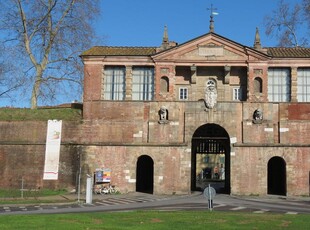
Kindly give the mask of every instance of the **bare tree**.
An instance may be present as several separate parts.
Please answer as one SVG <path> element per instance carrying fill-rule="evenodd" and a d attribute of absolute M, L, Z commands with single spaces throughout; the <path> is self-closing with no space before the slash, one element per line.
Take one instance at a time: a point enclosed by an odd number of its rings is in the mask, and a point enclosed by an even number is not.
<path fill-rule="evenodd" d="M 17 90 L 24 84 L 22 79 L 15 78 L 13 79 L 8 76 L 12 76 L 13 67 L 13 63 L 10 59 L 6 59 L 4 54 L 8 52 L 8 50 L 5 50 L 3 45 L 1 43 L 0 46 L 0 53 L 3 55 L 0 55 L 0 96 L 1 100 L 10 98 L 10 101 L 14 101 L 14 98 L 11 98 L 11 92 L 13 92 Z"/>
<path fill-rule="evenodd" d="M 304 16 L 306 21 L 308 25 L 309 30 L 310 28 L 310 0 L 303 0 L 302 7 L 304 11 Z"/>
<path fill-rule="evenodd" d="M 300 4 L 296 3 L 292 8 L 288 2 L 287 4 L 284 0 L 280 0 L 277 9 L 273 10 L 271 15 L 267 15 L 264 19 L 264 23 L 266 28 L 266 32 L 267 36 L 275 35 L 279 42 L 278 46 L 288 47 L 307 46 L 308 42 L 306 37 L 299 36 L 299 31 L 304 25 L 303 9 Z M 304 0 L 304 2 L 309 1 L 310 0 Z"/>
<path fill-rule="evenodd" d="M 25 89 L 31 92 L 31 108 L 36 108 L 39 102 L 51 101 L 64 92 L 69 91 L 73 91 L 72 87 L 79 85 L 81 90 L 82 84 L 82 80 L 81 63 L 79 59 L 79 54 L 84 50 L 89 47 L 94 36 L 94 30 L 92 27 L 92 20 L 100 13 L 99 0 L 8 0 L 0 2 L 0 29 L 5 33 L 5 37 L 2 38 L 6 48 L 12 52 L 6 52 L 7 58 L 15 62 L 16 74 L 15 78 L 21 80 Z M 73 90 L 77 90 L 76 86 Z"/>

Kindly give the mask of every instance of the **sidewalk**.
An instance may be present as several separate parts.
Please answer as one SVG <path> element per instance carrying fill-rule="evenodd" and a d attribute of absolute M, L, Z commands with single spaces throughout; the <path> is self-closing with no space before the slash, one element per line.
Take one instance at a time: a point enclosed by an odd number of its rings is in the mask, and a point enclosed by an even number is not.
<path fill-rule="evenodd" d="M 6 198 L 0 199 L 1 203 L 0 206 L 13 205 L 20 205 L 27 206 L 37 204 L 57 204 L 62 205 L 60 204 L 77 203 L 86 203 L 86 194 L 82 193 L 79 197 L 77 193 L 69 193 L 67 194 L 57 195 L 36 197 L 20 198 Z M 123 194 L 92 194 L 92 201 L 94 202 L 110 198 L 133 198 L 138 197 L 142 198 L 145 197 L 157 199 L 163 198 L 172 199 L 187 196 L 192 196 L 198 193 L 179 195 L 157 195 L 144 193 L 134 192 Z M 5 201 L 8 201 L 6 205 Z M 16 201 L 16 204 L 13 202 Z M 19 202 L 24 201 L 26 202 Z"/>
<path fill-rule="evenodd" d="M 93 194 L 92 200 L 91 204 L 86 203 L 86 194 L 82 194 L 78 197 L 75 193 L 62 195 L 38 197 L 32 200 L 28 199 L 24 199 L 20 204 L 16 198 L 16 202 L 12 199 L 5 204 L 0 205 L 0 214 L 21 213 L 40 213 L 44 212 L 49 213 L 79 212 L 135 210 L 141 209 L 152 210 L 207 210 L 208 199 L 200 192 L 195 192 L 188 194 L 183 194 L 173 195 L 171 194 L 161 195 L 133 192 L 125 194 L 111 194 L 105 195 L 97 194 Z M 249 212 L 267 212 L 290 213 L 310 213 L 310 197 L 290 197 L 268 196 L 261 197 L 259 196 L 236 196 L 224 194 L 217 194 L 213 201 L 215 210 L 222 211 L 232 211 L 241 210 Z"/>
<path fill-rule="evenodd" d="M 302 203 L 309 204 L 310 206 L 310 197 L 308 196 L 287 196 L 273 195 L 255 196 L 247 196 L 229 195 L 232 197 L 239 199 L 247 200 L 258 201 L 274 203 L 284 203 L 282 202 L 289 203 Z"/>
<path fill-rule="evenodd" d="M 16 201 L 16 205 L 22 205 L 45 204 L 57 204 L 80 203 L 85 203 L 86 199 L 86 194 L 82 193 L 79 197 L 77 193 L 68 193 L 68 194 L 49 196 L 38 197 L 32 198 L 24 198 L 0 199 L 1 203 L 0 206 L 6 206 L 5 201 L 9 201 L 8 204 L 10 205 L 14 205 L 13 201 Z M 123 194 L 109 194 L 105 195 L 99 194 L 92 194 L 92 201 L 94 202 L 110 198 L 134 198 L 141 197 L 139 198 L 147 197 L 145 198 L 164 199 L 177 199 L 183 197 L 198 197 L 202 196 L 202 199 L 204 199 L 202 192 L 194 192 L 190 194 L 174 195 L 170 195 L 168 194 L 160 195 L 143 193 L 135 192 Z M 292 202 L 310 204 L 310 197 L 292 196 L 279 196 L 275 195 L 257 196 L 245 196 L 231 195 L 227 195 L 227 197 L 239 199 L 241 200 L 258 201 L 274 203 L 281 203 L 286 202 L 288 203 Z M 25 201 L 25 203 L 17 202 L 21 200 Z M 219 196 L 216 197 L 219 198 Z M 33 201 L 33 203 L 30 202 Z"/>

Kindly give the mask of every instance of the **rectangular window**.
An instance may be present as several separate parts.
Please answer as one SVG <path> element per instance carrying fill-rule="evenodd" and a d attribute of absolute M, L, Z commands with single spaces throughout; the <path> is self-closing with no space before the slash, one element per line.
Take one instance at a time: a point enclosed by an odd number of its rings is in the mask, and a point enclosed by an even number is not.
<path fill-rule="evenodd" d="M 310 68 L 298 68 L 297 75 L 297 98 L 298 102 L 310 102 Z"/>
<path fill-rule="evenodd" d="M 290 69 L 288 68 L 269 68 L 268 71 L 268 100 L 272 102 L 289 102 L 291 98 L 291 78 Z"/>
<path fill-rule="evenodd" d="M 152 67 L 135 67 L 134 69 L 133 67 L 132 82 L 132 100 L 153 100 L 154 96 L 154 68 Z"/>
<path fill-rule="evenodd" d="M 179 88 L 179 100 L 188 100 L 188 89 L 183 87 L 181 88 Z"/>
<path fill-rule="evenodd" d="M 236 101 L 241 101 L 242 99 L 242 89 L 240 88 L 233 88 L 233 100 Z"/>
<path fill-rule="evenodd" d="M 107 100 L 124 100 L 125 98 L 125 67 L 106 67 L 104 71 L 104 99 Z"/>

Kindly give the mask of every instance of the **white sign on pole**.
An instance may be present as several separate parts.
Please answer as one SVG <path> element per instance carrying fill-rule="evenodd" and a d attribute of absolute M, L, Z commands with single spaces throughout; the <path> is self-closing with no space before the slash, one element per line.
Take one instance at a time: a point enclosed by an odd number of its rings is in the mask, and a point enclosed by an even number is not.
<path fill-rule="evenodd" d="M 212 187 L 210 187 L 210 185 L 204 189 L 204 195 L 207 199 L 211 200 L 215 197 L 216 193 L 216 190 Z"/>
<path fill-rule="evenodd" d="M 59 159 L 60 151 L 61 135 L 62 121 L 54 120 L 48 120 L 47 134 L 46 141 L 45 161 L 44 168 L 44 172 L 43 179 L 46 180 L 58 180 Z"/>
<path fill-rule="evenodd" d="M 92 204 L 92 184 L 93 184 L 92 182 L 92 178 L 90 177 L 88 177 L 86 183 L 86 203 L 88 204 Z"/>
<path fill-rule="evenodd" d="M 208 188 L 207 186 L 204 190 L 204 195 L 208 200 L 208 207 L 211 212 L 213 208 L 213 198 L 214 198 L 216 194 L 216 190 L 212 187 L 211 187 L 209 183 Z"/>

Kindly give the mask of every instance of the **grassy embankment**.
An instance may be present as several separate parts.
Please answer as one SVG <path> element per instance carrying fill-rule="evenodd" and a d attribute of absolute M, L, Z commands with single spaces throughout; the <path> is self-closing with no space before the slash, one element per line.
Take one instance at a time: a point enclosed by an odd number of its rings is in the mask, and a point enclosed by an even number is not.
<path fill-rule="evenodd" d="M 77 109 L 65 108 L 51 108 L 33 109 L 11 108 L 0 108 L 0 121 L 44 121 L 56 119 L 59 120 L 65 120 L 70 121 L 77 120 L 81 120 L 81 110 Z"/>

